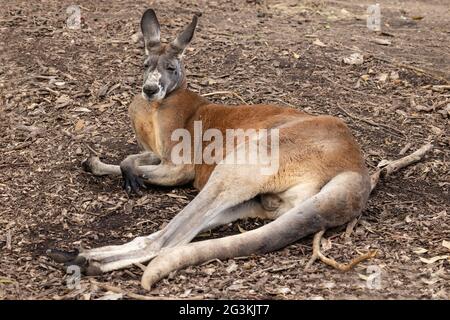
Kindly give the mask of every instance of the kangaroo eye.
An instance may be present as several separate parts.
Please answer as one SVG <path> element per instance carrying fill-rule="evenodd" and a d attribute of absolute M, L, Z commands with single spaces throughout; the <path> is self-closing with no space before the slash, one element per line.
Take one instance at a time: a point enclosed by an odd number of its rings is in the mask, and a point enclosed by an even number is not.
<path fill-rule="evenodd" d="M 145 62 L 144 64 L 144 68 L 147 69 L 148 69 L 150 65 L 149 62 Z"/>
<path fill-rule="evenodd" d="M 167 70 L 171 72 L 172 72 L 176 71 L 176 67 L 171 65 L 169 65 L 168 67 L 167 65 Z"/>

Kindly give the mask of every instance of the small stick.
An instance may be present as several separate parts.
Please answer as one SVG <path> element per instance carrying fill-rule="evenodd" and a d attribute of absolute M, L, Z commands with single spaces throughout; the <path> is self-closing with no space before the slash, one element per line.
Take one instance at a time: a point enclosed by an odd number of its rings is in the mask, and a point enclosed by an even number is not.
<path fill-rule="evenodd" d="M 146 266 L 140 263 L 137 262 L 133 264 L 135 265 L 135 266 L 139 268 L 143 271 L 145 272 L 146 268 Z"/>
<path fill-rule="evenodd" d="M 277 98 L 274 98 L 274 100 L 286 105 L 295 109 L 298 109 L 298 106 L 296 106 L 290 103 L 286 102 L 281 99 Z"/>
<path fill-rule="evenodd" d="M 382 96 L 378 96 L 364 92 L 353 89 L 341 84 L 334 81 L 326 76 L 322 75 L 323 78 L 331 83 L 348 91 L 354 92 L 354 93 L 366 96 L 368 95 L 373 97 L 380 98 L 386 101 L 387 99 L 386 97 Z"/>
<path fill-rule="evenodd" d="M 337 262 L 333 259 L 327 257 L 321 253 L 320 248 L 320 244 L 322 237 L 326 230 L 323 230 L 315 234 L 313 242 L 313 254 L 311 258 L 304 269 L 309 269 L 312 264 L 317 258 L 327 265 L 328 265 L 340 271 L 345 272 L 351 270 L 355 266 L 361 262 L 373 258 L 377 254 L 377 250 L 370 251 L 365 254 L 359 256 L 350 261 L 348 264 L 342 264 Z"/>
<path fill-rule="evenodd" d="M 434 70 L 427 70 L 410 65 L 402 63 L 395 62 L 394 60 L 390 60 L 380 56 L 372 55 L 375 59 L 382 61 L 401 68 L 405 68 L 416 72 L 419 73 L 427 75 L 432 78 L 436 80 L 442 81 L 448 84 L 450 83 L 448 80 L 441 76 L 436 74 Z"/>
<path fill-rule="evenodd" d="M 1 277 L 0 278 L 0 284 L 12 284 L 16 283 L 16 281 L 12 279 Z"/>
<path fill-rule="evenodd" d="M 130 292 L 128 292 L 118 287 L 103 283 L 100 283 L 96 281 L 91 281 L 91 283 L 105 290 L 110 291 L 115 293 L 119 293 L 127 296 L 130 298 L 137 300 L 175 300 L 175 298 L 170 298 L 158 296 L 148 296 L 137 294 Z M 194 297 L 189 297 L 189 299 L 199 300 L 203 298 L 202 296 L 198 296 Z"/>
<path fill-rule="evenodd" d="M 84 144 L 87 149 L 96 156 L 99 156 L 99 152 L 98 152 L 91 147 L 86 143 Z"/>
<path fill-rule="evenodd" d="M 12 250 L 12 234 L 11 230 L 8 230 L 6 234 L 6 249 L 10 251 Z"/>
<path fill-rule="evenodd" d="M 401 150 L 399 153 L 399 155 L 403 156 L 411 147 L 412 145 L 412 143 L 407 143 Z"/>
<path fill-rule="evenodd" d="M 310 269 L 311 265 L 318 259 L 322 261 L 323 263 L 343 272 L 348 271 L 361 262 L 375 257 L 377 250 L 370 251 L 353 259 L 347 264 L 341 264 L 332 259 L 327 257 L 320 252 L 320 242 L 325 230 L 317 232 L 314 236 L 313 245 L 313 253 L 310 259 L 306 265 L 305 270 Z M 430 142 L 409 155 L 391 162 L 371 175 L 371 188 L 370 192 L 372 192 L 377 185 L 382 174 L 386 177 L 395 172 L 409 165 L 417 162 L 423 159 L 423 158 L 428 152 L 432 150 L 433 146 Z M 351 232 L 358 221 L 356 218 L 347 225 L 346 238 L 350 236 Z"/>
<path fill-rule="evenodd" d="M 236 93 L 232 91 L 216 91 L 214 92 L 208 93 L 201 95 L 204 97 L 206 97 L 216 95 L 230 94 L 235 96 L 236 97 L 242 102 L 247 105 L 248 104 L 241 96 Z"/>
<path fill-rule="evenodd" d="M 384 124 L 377 123 L 373 121 L 359 117 L 352 114 L 351 114 L 343 108 L 341 106 L 337 105 L 337 108 L 345 114 L 351 118 L 364 122 L 368 124 L 376 127 L 380 127 L 391 130 L 392 131 L 398 134 L 403 137 L 406 135 L 401 131 L 395 128 L 388 125 Z"/>
<path fill-rule="evenodd" d="M 428 152 L 432 150 L 433 146 L 430 142 L 409 155 L 399 159 L 392 161 L 385 166 L 377 171 L 371 175 L 371 192 L 375 188 L 379 181 L 381 175 L 383 174 L 384 177 L 387 177 L 393 173 L 398 171 L 403 168 L 419 161 L 423 159 L 423 158 Z"/>
<path fill-rule="evenodd" d="M 5 154 L 8 153 L 12 151 L 16 151 L 27 147 L 33 144 L 33 142 L 31 141 L 27 141 L 22 143 L 21 143 L 13 147 L 6 148 L 3 153 Z"/>
<path fill-rule="evenodd" d="M 433 92 L 434 91 L 440 92 L 446 90 L 450 90 L 450 85 L 433 85 L 432 88 Z"/>

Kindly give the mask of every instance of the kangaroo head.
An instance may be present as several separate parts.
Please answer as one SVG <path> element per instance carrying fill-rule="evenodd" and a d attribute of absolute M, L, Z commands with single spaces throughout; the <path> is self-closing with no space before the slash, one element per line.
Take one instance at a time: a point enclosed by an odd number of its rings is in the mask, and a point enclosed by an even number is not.
<path fill-rule="evenodd" d="M 192 39 L 197 23 L 197 16 L 194 16 L 191 23 L 177 36 L 175 40 L 168 44 L 161 44 L 160 39 L 160 25 L 153 9 L 148 9 L 143 15 L 141 21 L 141 28 L 144 40 L 146 57 L 144 64 L 144 79 L 142 89 L 142 96 L 149 101 L 162 100 L 169 94 L 185 84 L 185 72 L 182 60 L 183 52 Z"/>

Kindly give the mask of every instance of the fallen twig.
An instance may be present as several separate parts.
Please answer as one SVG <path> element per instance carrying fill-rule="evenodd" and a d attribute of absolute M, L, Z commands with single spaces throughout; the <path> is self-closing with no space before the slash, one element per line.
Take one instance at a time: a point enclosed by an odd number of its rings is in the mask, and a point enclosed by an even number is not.
<path fill-rule="evenodd" d="M 146 266 L 140 263 L 137 262 L 133 264 L 135 265 L 135 266 L 139 268 L 143 271 L 145 272 L 146 268 Z"/>
<path fill-rule="evenodd" d="M 91 283 L 105 290 L 116 293 L 119 293 L 132 299 L 139 300 L 179 300 L 179 298 L 172 298 L 157 296 L 148 296 L 137 294 L 130 292 L 124 290 L 119 287 L 118 287 L 103 283 L 100 283 L 96 281 L 91 280 Z M 203 296 L 196 296 L 192 297 L 189 297 L 190 300 L 198 300 L 203 299 Z"/>
<path fill-rule="evenodd" d="M 3 153 L 4 154 L 14 151 L 15 151 L 26 148 L 27 147 L 33 144 L 33 141 L 25 141 L 15 146 L 11 147 L 5 149 Z"/>
<path fill-rule="evenodd" d="M 84 144 L 87 149 L 92 153 L 90 154 L 95 154 L 93 155 L 98 156 L 101 154 L 87 144 L 86 142 L 85 144 Z"/>
<path fill-rule="evenodd" d="M 393 60 L 388 59 L 384 57 L 377 56 L 372 54 L 372 57 L 378 60 L 385 62 L 394 66 L 411 70 L 418 73 L 424 74 L 436 80 L 442 81 L 448 84 L 450 83 L 448 80 L 441 76 L 436 74 L 434 70 L 427 70 L 410 65 L 403 63 L 396 62 Z"/>
<path fill-rule="evenodd" d="M 328 81 L 334 85 L 339 87 L 347 91 L 355 93 L 361 95 L 366 96 L 368 95 L 378 99 L 380 99 L 380 98 L 386 101 L 388 100 L 386 97 L 382 96 L 376 96 L 376 95 L 361 91 L 354 89 L 342 84 L 338 83 L 335 81 L 326 76 L 322 75 L 322 79 L 323 78 Z"/>
<path fill-rule="evenodd" d="M 321 253 L 320 248 L 320 244 L 322 237 L 325 232 L 325 229 L 315 234 L 313 242 L 313 254 L 311 258 L 304 269 L 309 269 L 312 264 L 317 258 L 326 264 L 334 268 L 344 272 L 348 271 L 361 262 L 368 259 L 374 258 L 377 252 L 376 250 L 370 251 L 365 254 L 359 256 L 350 261 L 350 263 L 346 264 L 342 264 L 337 262 L 333 259 L 327 257 Z"/>
<path fill-rule="evenodd" d="M 368 124 L 373 126 L 378 127 L 384 128 L 390 130 L 399 135 L 403 137 L 406 135 L 401 131 L 395 128 L 385 124 L 377 123 L 371 120 L 359 117 L 350 113 L 343 108 L 341 106 L 337 105 L 337 108 L 341 111 L 346 115 L 353 119 L 364 122 Z"/>
<path fill-rule="evenodd" d="M 1 277 L 0 278 L 0 284 L 15 284 L 16 282 L 15 280 L 7 278 Z"/>
<path fill-rule="evenodd" d="M 216 95 L 220 95 L 229 94 L 233 95 L 243 102 L 244 104 L 248 104 L 241 96 L 236 93 L 232 91 L 216 91 L 214 92 L 208 93 L 201 95 L 204 97 L 206 97 Z"/>
<path fill-rule="evenodd" d="M 450 81 L 443 77 L 437 74 L 435 70 L 429 70 L 420 68 L 403 63 L 401 63 L 394 61 L 394 59 L 376 55 L 375 53 L 368 51 L 363 51 L 364 55 L 369 57 L 369 56 L 377 60 L 382 61 L 396 67 L 404 68 L 409 69 L 416 72 L 427 75 L 432 78 L 436 80 L 442 81 L 446 83 L 446 84 L 450 84 Z M 333 42 L 335 46 L 340 46 L 349 50 L 353 51 L 355 49 L 337 42 Z"/>
<path fill-rule="evenodd" d="M 91 281 L 91 283 L 95 285 L 104 290 L 116 293 L 119 293 L 129 297 L 133 299 L 140 300 L 171 300 L 164 297 L 158 297 L 146 296 L 137 294 L 130 292 L 128 292 L 118 287 L 103 283 L 100 283 L 95 281 Z"/>
<path fill-rule="evenodd" d="M 401 150 L 399 153 L 399 155 L 403 156 L 412 146 L 412 143 L 407 143 Z"/>
<path fill-rule="evenodd" d="M 432 150 L 433 146 L 430 142 L 409 155 L 399 159 L 389 162 L 388 164 L 371 175 L 371 192 L 375 188 L 379 181 L 381 175 L 384 175 L 384 177 L 387 177 L 393 173 L 403 168 L 419 161 L 430 151 Z"/>

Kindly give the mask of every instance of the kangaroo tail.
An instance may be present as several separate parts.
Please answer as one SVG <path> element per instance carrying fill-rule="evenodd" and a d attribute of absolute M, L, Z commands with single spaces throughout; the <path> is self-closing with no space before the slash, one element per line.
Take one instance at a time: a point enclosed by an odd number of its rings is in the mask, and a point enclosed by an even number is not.
<path fill-rule="evenodd" d="M 154 260 L 150 262 L 142 278 L 142 286 L 149 290 L 153 284 L 166 276 L 171 272 L 192 265 L 199 264 L 212 259 L 224 259 L 274 251 L 284 247 L 306 236 L 321 230 L 344 224 L 360 214 L 364 208 L 370 192 L 370 179 L 366 173 L 350 172 L 343 172 L 333 178 L 315 195 L 285 213 L 277 219 L 257 229 L 240 234 L 217 239 L 202 241 L 163 250 Z"/>

